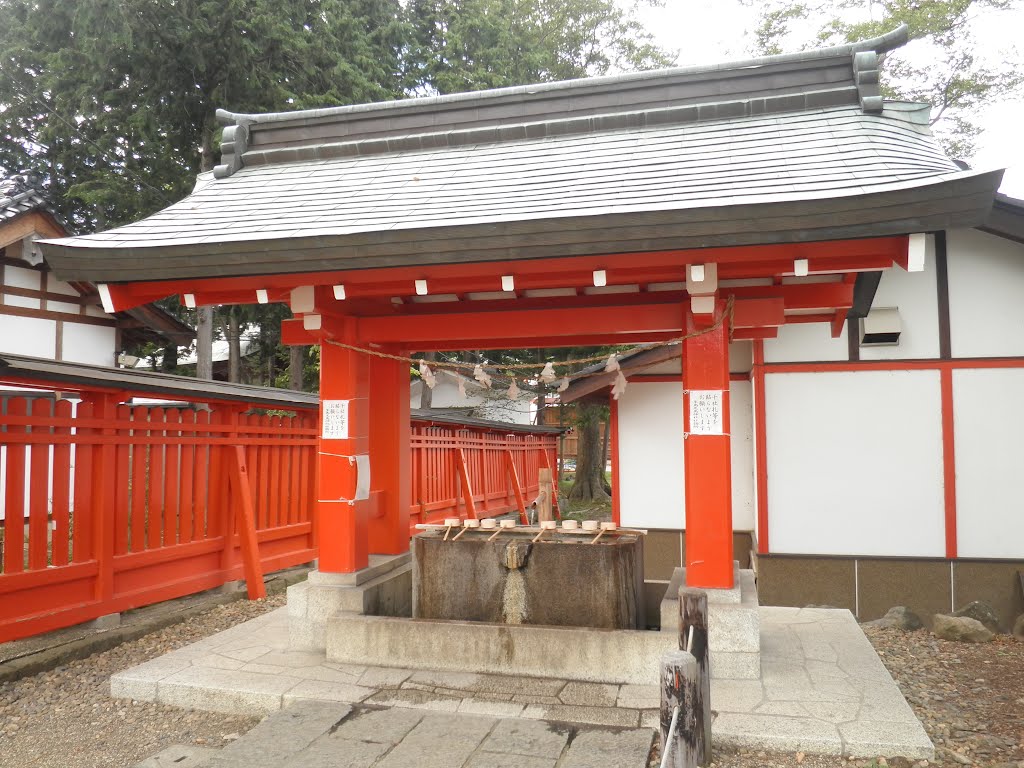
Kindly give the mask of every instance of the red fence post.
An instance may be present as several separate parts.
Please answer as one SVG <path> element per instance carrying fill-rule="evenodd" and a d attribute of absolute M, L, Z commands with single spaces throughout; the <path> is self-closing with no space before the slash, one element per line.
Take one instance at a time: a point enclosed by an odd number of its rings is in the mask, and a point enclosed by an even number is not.
<path fill-rule="evenodd" d="M 116 499 L 116 428 L 118 396 L 110 393 L 98 393 L 87 398 L 94 406 L 93 415 L 104 424 L 98 431 L 97 447 L 93 456 L 90 506 L 92 518 L 93 555 L 98 565 L 95 587 L 95 599 L 102 603 L 110 602 L 114 595 L 114 574 L 113 563 L 116 532 L 114 506 Z"/>

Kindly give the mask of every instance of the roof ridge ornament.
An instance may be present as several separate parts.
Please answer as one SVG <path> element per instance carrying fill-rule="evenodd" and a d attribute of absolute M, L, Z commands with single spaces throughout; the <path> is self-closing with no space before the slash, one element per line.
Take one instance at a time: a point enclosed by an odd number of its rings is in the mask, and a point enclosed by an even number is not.
<path fill-rule="evenodd" d="M 883 99 L 880 88 L 880 58 L 877 52 L 869 50 L 854 52 L 853 57 L 853 70 L 861 107 L 866 113 L 881 113 L 883 109 Z"/>
<path fill-rule="evenodd" d="M 246 125 L 240 123 L 225 127 L 222 132 L 221 151 L 221 164 L 214 167 L 213 172 L 214 178 L 219 179 L 227 178 L 240 169 L 243 165 L 242 157 L 248 147 L 249 132 Z"/>

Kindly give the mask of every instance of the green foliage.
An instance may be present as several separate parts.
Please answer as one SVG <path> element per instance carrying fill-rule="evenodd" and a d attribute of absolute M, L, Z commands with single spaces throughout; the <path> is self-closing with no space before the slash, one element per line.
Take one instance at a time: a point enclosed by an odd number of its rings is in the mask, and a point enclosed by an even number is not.
<path fill-rule="evenodd" d="M 929 102 L 933 105 L 932 122 L 937 137 L 952 157 L 967 158 L 973 155 L 980 128 L 977 119 L 980 107 L 1016 93 L 1024 80 L 1024 62 L 1018 50 L 1000 51 L 977 40 L 973 24 L 980 13 L 997 13 L 1021 8 L 1020 0 L 764 0 L 743 0 L 747 4 L 758 8 L 759 22 L 754 34 L 754 52 L 764 55 L 793 50 L 846 43 L 878 36 L 906 22 L 912 41 L 906 48 L 887 54 L 882 86 L 887 98 Z"/>
<path fill-rule="evenodd" d="M 74 230 L 87 231 L 138 219 L 186 195 L 198 170 L 213 166 L 217 129 L 214 110 L 258 111 L 343 104 L 398 96 L 401 87 L 398 58 L 405 36 L 399 0 L 0 0 L 0 114 L 4 140 L 0 149 L 0 171 L 31 169 L 44 179 L 53 200 Z"/>
<path fill-rule="evenodd" d="M 626 5 L 609 0 L 410 0 L 408 11 L 414 35 L 406 65 L 409 87 L 415 92 L 452 93 L 604 74 L 612 70 L 650 69 L 671 64 L 669 56 L 653 44 L 651 37 Z"/>

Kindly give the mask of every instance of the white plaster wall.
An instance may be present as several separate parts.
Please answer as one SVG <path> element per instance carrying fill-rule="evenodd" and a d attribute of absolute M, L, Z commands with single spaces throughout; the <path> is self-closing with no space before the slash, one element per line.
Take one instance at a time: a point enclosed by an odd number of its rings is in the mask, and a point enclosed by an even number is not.
<path fill-rule="evenodd" d="M 924 272 L 908 273 L 897 266 L 883 271 L 872 306 L 876 308 L 898 308 L 902 328 L 898 346 L 860 346 L 860 356 L 862 360 L 875 360 L 937 358 L 940 353 L 938 322 L 938 306 L 934 252 L 934 237 L 928 236 Z M 859 327 L 854 330 L 859 334 Z"/>
<path fill-rule="evenodd" d="M 975 230 L 950 230 L 947 235 L 947 255 L 950 302 L 950 326 L 952 357 L 1024 356 L 1024 245 Z"/>
<path fill-rule="evenodd" d="M 78 298 L 81 293 L 68 283 L 54 279 L 51 273 L 48 279 L 47 284 L 47 289 L 49 292 L 62 294 Z"/>
<path fill-rule="evenodd" d="M 685 504 L 683 436 L 683 400 L 681 383 L 632 382 L 618 401 L 618 449 L 620 520 L 622 525 L 666 529 L 685 529 Z M 750 382 L 732 382 L 730 389 L 733 519 L 734 530 L 752 530 L 754 523 L 753 481 L 753 450 L 751 388 Z"/>
<path fill-rule="evenodd" d="M 47 305 L 47 310 L 55 312 L 60 312 L 77 315 L 80 314 L 80 307 L 78 304 L 74 304 L 63 302 L 57 302 L 52 300 L 48 300 Z"/>
<path fill-rule="evenodd" d="M 62 358 L 64 361 L 106 366 L 110 367 L 114 365 L 115 339 L 115 329 L 111 327 L 98 326 L 79 323 L 65 322 L 63 328 Z"/>
<path fill-rule="evenodd" d="M 755 525 L 753 412 L 752 408 L 753 388 L 749 381 L 732 381 L 730 388 L 730 425 L 731 439 L 733 524 L 734 530 L 753 531 Z"/>
<path fill-rule="evenodd" d="M 958 554 L 962 557 L 1023 559 L 1024 555 L 1024 397 L 1024 369 L 954 370 L 953 380 Z"/>
<path fill-rule="evenodd" d="M 863 371 L 851 372 L 771 374 L 766 377 L 766 413 L 769 529 L 771 550 L 778 553 L 893 556 L 944 556 L 944 513 L 940 383 L 938 371 Z"/>
<path fill-rule="evenodd" d="M 797 323 L 780 327 L 777 338 L 765 340 L 764 345 L 765 361 L 771 363 L 829 361 L 848 360 L 847 323 L 840 338 L 832 338 L 830 323 Z"/>
<path fill-rule="evenodd" d="M 56 321 L 40 318 L 22 317 L 0 314 L 0 352 L 46 358 L 51 358 L 55 355 L 56 333 Z"/>
<path fill-rule="evenodd" d="M 40 300 L 37 298 L 12 295 L 4 295 L 4 304 L 10 306 L 40 310 Z"/>
<path fill-rule="evenodd" d="M 35 290 L 41 290 L 41 273 L 37 270 L 30 269 L 14 266 L 6 266 L 4 270 L 4 284 L 14 287 Z"/>

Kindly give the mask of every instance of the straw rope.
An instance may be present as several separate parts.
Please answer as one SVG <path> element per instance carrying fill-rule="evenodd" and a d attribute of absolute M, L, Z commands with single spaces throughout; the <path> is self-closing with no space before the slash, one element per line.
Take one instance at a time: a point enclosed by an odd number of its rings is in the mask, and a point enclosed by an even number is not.
<path fill-rule="evenodd" d="M 348 350 L 372 356 L 406 363 L 415 366 L 425 362 L 431 369 L 446 369 L 456 371 L 464 370 L 472 372 L 479 365 L 494 371 L 537 371 L 538 375 L 547 363 L 484 363 L 440 360 L 425 361 L 421 358 L 413 358 L 350 344 L 331 339 L 323 339 L 325 343 Z M 729 340 L 733 339 L 734 325 L 734 297 L 729 295 L 725 309 L 721 316 L 709 327 L 650 345 L 646 349 L 654 349 L 675 344 L 717 331 L 728 322 Z M 554 367 L 562 367 L 588 364 L 608 360 L 615 352 L 560 361 L 550 361 Z M 594 375 L 603 375 L 605 370 L 587 372 L 581 371 L 564 373 L 560 378 L 578 379 Z"/>

